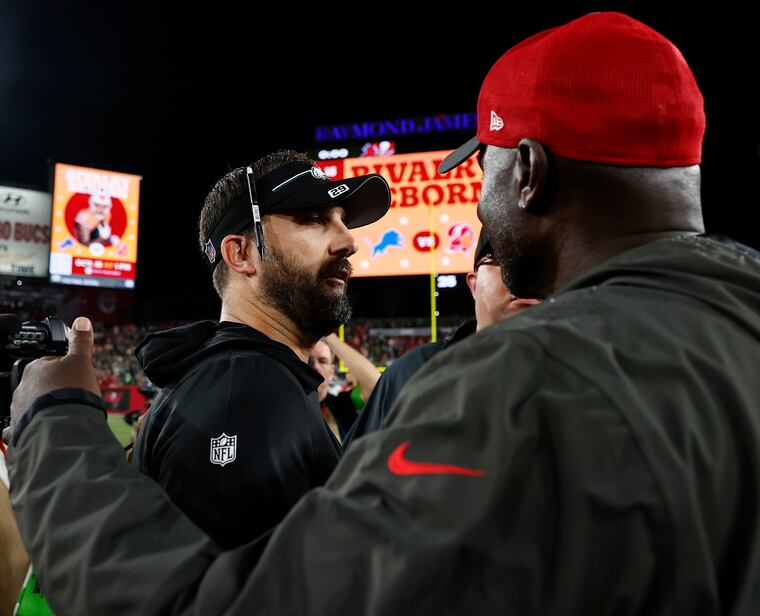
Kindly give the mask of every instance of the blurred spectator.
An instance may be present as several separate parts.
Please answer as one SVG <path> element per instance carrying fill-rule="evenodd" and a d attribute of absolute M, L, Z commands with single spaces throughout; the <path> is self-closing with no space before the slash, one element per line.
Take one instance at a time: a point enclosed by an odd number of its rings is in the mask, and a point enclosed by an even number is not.
<path fill-rule="evenodd" d="M 316 343 L 309 358 L 309 364 L 323 376 L 324 381 L 318 388 L 318 395 L 324 419 L 336 437 L 342 442 L 356 419 L 358 411 L 364 405 L 360 396 L 358 400 L 361 404 L 357 405 L 353 391 L 357 390 L 356 395 L 359 396 L 359 388 L 366 391 L 368 397 L 380 377 L 375 367 L 367 358 L 338 338 L 334 333 Z M 359 378 L 359 386 L 354 378 L 352 387 L 346 387 L 346 382 L 337 385 L 337 391 L 330 391 L 335 379 L 336 366 L 335 365 L 336 357 L 343 361 Z"/>
<path fill-rule="evenodd" d="M 29 558 L 23 545 L 9 501 L 7 472 L 5 466 L 5 453 L 4 446 L 0 444 L 0 615 L 4 616 L 12 614 L 29 565 Z"/>
<path fill-rule="evenodd" d="M 343 362 L 351 373 L 354 380 L 354 386 L 359 388 L 359 392 L 362 400 L 366 401 L 372 392 L 380 376 L 375 366 L 362 352 L 357 350 L 342 340 L 336 334 L 331 334 L 324 339 L 325 343 L 329 346 L 333 353 L 339 360 Z"/>
<path fill-rule="evenodd" d="M 96 337 L 93 352 L 93 359 L 99 383 L 102 388 L 125 385 L 137 385 L 141 391 L 145 391 L 148 395 L 157 391 L 157 387 L 146 378 L 134 354 L 134 350 L 138 343 L 151 332 L 168 329 L 179 325 L 183 322 L 173 322 L 142 325 L 129 324 L 108 326 L 96 324 Z"/>

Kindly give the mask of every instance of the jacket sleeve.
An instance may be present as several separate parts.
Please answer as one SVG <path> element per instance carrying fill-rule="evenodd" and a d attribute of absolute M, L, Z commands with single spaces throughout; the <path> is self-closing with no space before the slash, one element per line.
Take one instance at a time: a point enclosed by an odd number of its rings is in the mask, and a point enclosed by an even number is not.
<path fill-rule="evenodd" d="M 103 412 L 90 406 L 68 404 L 49 407 L 39 411 L 9 453 L 12 503 L 22 536 L 38 572 L 38 579 L 55 614 L 83 614 L 174 613 L 172 606 L 190 603 L 193 590 L 188 581 L 207 568 L 221 550 L 173 506 L 160 487 L 126 462 L 123 450 L 108 428 Z"/>
<path fill-rule="evenodd" d="M 586 614 L 590 604 L 601 614 L 626 604 L 634 614 L 648 589 L 657 587 L 657 537 L 665 536 L 659 492 L 640 462 L 638 449 L 613 405 L 569 370 L 561 370 L 534 345 L 526 344 L 516 355 L 503 349 L 464 342 L 434 359 L 410 382 L 392 411 L 386 428 L 355 443 L 325 487 L 306 494 L 274 533 L 262 555 L 256 543 L 222 554 L 168 502 L 157 486 L 126 464 L 102 420 L 87 409 L 56 407 L 38 413 L 18 443 L 12 477 L 14 506 L 28 547 L 56 613 L 170 613 L 281 614 L 518 613 Z M 626 555 L 610 569 L 610 555 Z"/>

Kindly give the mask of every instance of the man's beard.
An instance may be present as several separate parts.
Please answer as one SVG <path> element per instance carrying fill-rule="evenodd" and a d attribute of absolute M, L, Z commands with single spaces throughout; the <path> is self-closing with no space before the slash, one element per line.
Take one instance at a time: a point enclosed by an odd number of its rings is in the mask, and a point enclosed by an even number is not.
<path fill-rule="evenodd" d="M 550 246 L 545 242 L 540 242 L 519 233 L 511 221 L 503 221 L 501 227 L 489 234 L 495 258 L 501 267 L 503 284 L 511 294 L 519 298 L 535 298 L 544 299 L 548 294 L 552 280 L 547 278 L 547 271 L 551 271 L 551 264 L 555 262 L 556 258 Z"/>
<path fill-rule="evenodd" d="M 536 260 L 535 256 L 542 257 L 538 246 L 518 226 L 515 220 L 504 214 L 509 204 L 506 195 L 502 195 L 497 201 L 498 206 L 490 202 L 488 207 L 479 206 L 479 215 L 483 223 L 483 229 L 490 241 L 495 259 L 501 268 L 502 279 L 507 290 L 513 295 L 519 298 L 534 298 L 534 286 L 538 279 L 537 265 L 542 259 Z"/>
<path fill-rule="evenodd" d="M 351 265 L 345 257 L 325 263 L 316 274 L 303 269 L 268 245 L 262 279 L 262 289 L 268 302 L 279 310 L 294 323 L 301 333 L 310 338 L 317 339 L 333 332 L 338 326 L 350 320 L 352 312 L 345 288 L 326 290 L 325 280 L 344 270 L 351 271 Z"/>
<path fill-rule="evenodd" d="M 516 289 L 517 285 L 515 278 L 518 271 L 521 258 L 520 242 L 514 226 L 499 211 L 481 209 L 479 213 L 483 223 L 483 232 L 487 233 L 492 249 L 494 258 L 500 266 L 504 285 L 511 294 L 520 297 Z"/>

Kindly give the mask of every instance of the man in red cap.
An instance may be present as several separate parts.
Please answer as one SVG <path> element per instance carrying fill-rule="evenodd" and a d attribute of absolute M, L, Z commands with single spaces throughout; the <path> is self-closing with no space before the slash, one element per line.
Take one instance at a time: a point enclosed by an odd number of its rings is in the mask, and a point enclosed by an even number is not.
<path fill-rule="evenodd" d="M 701 96 L 679 51 L 659 34 L 625 15 L 598 12 L 535 36 L 510 49 L 490 71 L 480 94 L 478 138 L 442 164 L 448 170 L 478 150 L 485 175 L 479 212 L 513 294 L 548 298 L 539 306 L 501 322 L 437 355 L 412 379 L 389 416 L 385 428 L 354 443 L 326 486 L 305 496 L 273 534 L 262 554 L 257 543 L 224 554 L 170 506 L 158 487 L 140 478 L 122 461 L 98 409 L 37 397 L 59 387 L 94 387 L 89 364 L 90 330 L 74 331 L 73 354 L 61 360 L 32 363 L 13 404 L 16 427 L 11 481 L 14 506 L 29 551 L 54 607 L 78 613 L 127 612 L 139 613 L 480 614 L 757 614 L 760 591 L 760 260 L 751 249 L 702 234 L 698 167 L 704 124 Z"/>

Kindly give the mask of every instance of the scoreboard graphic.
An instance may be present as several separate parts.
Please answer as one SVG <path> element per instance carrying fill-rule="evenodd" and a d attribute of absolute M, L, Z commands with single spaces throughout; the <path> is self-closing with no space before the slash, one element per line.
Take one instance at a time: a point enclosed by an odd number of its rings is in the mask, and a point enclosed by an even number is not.
<path fill-rule="evenodd" d="M 134 288 L 136 271 L 138 231 L 140 176 L 68 165 L 58 163 L 55 167 L 55 173 L 49 271 L 51 282 L 100 287 Z"/>
<path fill-rule="evenodd" d="M 481 227 L 476 211 L 482 184 L 482 172 L 474 157 L 446 175 L 438 174 L 437 167 L 449 151 L 440 151 L 377 157 L 366 157 L 318 162 L 318 164 L 332 180 L 375 173 L 383 175 L 390 185 L 392 199 L 389 211 L 382 219 L 370 225 L 352 230 L 360 249 L 351 259 L 354 277 L 411 275 L 436 273 L 445 274 L 465 273 L 472 270 L 472 263 Z"/>

